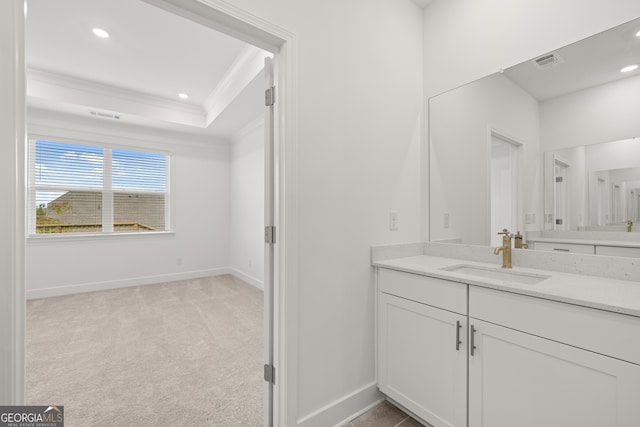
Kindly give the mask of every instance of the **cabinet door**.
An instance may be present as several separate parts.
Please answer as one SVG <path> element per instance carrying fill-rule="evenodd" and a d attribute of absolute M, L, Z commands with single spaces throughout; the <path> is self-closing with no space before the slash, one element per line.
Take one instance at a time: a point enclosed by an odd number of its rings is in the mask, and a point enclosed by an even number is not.
<path fill-rule="evenodd" d="M 400 404 L 435 427 L 446 426 L 466 426 L 466 385 L 467 380 L 466 357 L 466 317 L 454 313 L 383 293 L 379 293 L 378 340 L 378 383 L 381 391 Z"/>
<path fill-rule="evenodd" d="M 570 426 L 591 427 L 640 427 L 640 366 L 560 343 L 470 318 L 469 397 L 469 427 L 566 427 Z M 476 348 L 471 356 L 471 348 L 474 344 Z"/>

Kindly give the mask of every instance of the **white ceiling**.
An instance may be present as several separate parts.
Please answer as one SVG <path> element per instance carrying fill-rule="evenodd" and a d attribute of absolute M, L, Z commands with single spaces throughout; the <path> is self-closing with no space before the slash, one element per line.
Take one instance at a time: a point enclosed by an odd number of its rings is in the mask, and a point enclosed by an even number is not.
<path fill-rule="evenodd" d="M 118 117 L 120 122 L 228 139 L 235 133 L 263 113 L 263 60 L 269 53 L 240 41 L 137 0 L 28 0 L 26 50 L 28 103 L 30 107 L 92 117 L 91 112 L 108 113 Z M 109 39 L 98 38 L 91 31 L 97 27 L 110 33 Z M 189 94 L 188 100 L 179 99 L 178 93 Z"/>
<path fill-rule="evenodd" d="M 630 22 L 554 51 L 561 57 L 562 61 L 547 69 L 540 69 L 532 60 L 507 69 L 504 74 L 537 99 L 541 101 L 628 77 L 637 77 L 640 73 L 640 68 L 633 72 L 627 73 L 620 73 L 620 69 L 631 64 L 640 64 L 640 37 L 636 37 L 636 33 L 640 30 L 640 18 Z"/>

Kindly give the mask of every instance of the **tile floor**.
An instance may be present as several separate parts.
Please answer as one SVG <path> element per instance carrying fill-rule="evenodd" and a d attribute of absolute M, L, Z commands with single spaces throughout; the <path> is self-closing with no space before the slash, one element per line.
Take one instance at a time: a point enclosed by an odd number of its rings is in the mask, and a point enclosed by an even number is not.
<path fill-rule="evenodd" d="M 367 412 L 361 415 L 343 427 L 423 427 L 423 425 L 415 420 L 387 401 L 382 402 Z"/>

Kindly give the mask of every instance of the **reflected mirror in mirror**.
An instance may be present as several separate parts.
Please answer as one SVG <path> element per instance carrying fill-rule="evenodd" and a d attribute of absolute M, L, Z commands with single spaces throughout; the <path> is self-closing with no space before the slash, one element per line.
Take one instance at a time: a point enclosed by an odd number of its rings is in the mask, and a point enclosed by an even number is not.
<path fill-rule="evenodd" d="M 613 231 L 620 232 L 639 231 L 640 211 L 640 139 L 630 139 L 550 151 L 544 153 L 545 163 L 545 215 L 552 219 L 545 224 L 545 230 L 576 231 Z"/>
<path fill-rule="evenodd" d="M 640 153 L 633 151 L 640 141 L 633 138 L 640 135 L 640 96 L 629 96 L 640 93 L 640 68 L 622 73 L 623 67 L 640 62 L 640 18 L 586 39 L 431 98 L 429 102 L 429 231 L 431 241 L 484 245 L 500 244 L 496 233 L 503 228 L 525 232 L 596 230 L 601 228 L 626 230 L 626 221 L 638 221 L 638 187 L 631 169 L 640 168 Z M 581 177 L 577 158 L 591 150 L 598 151 L 594 156 L 603 161 L 614 156 L 606 141 L 620 141 L 615 157 L 627 159 L 624 164 L 600 167 L 584 165 Z M 511 153 L 507 156 L 505 147 L 510 147 Z"/>

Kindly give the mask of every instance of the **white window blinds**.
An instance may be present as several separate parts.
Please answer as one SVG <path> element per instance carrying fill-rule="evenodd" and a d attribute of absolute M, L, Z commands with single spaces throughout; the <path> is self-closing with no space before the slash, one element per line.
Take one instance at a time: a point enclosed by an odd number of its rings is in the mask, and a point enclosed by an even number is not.
<path fill-rule="evenodd" d="M 152 232 L 168 231 L 168 177 L 169 157 L 163 154 L 120 150 L 31 139 L 29 143 L 29 230 L 31 235 L 48 234 L 83 233 Z"/>

